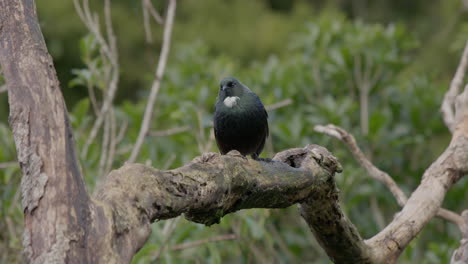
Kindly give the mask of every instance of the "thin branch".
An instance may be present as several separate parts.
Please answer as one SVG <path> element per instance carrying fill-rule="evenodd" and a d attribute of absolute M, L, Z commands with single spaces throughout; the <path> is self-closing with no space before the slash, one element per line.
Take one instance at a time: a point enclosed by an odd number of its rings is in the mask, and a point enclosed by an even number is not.
<path fill-rule="evenodd" d="M 189 131 L 193 128 L 191 126 L 187 125 L 188 126 L 184 126 L 172 128 L 165 130 L 153 131 L 149 132 L 148 136 L 160 137 L 165 136 L 169 136 L 185 132 Z"/>
<path fill-rule="evenodd" d="M 462 237 L 460 241 L 460 246 L 454 252 L 451 259 L 451 264 L 464 264 L 468 263 L 468 210 L 466 210 L 461 213 L 464 222 L 463 224 Z"/>
<path fill-rule="evenodd" d="M 140 130 L 138 137 L 129 159 L 129 162 L 134 162 L 139 154 L 145 138 L 148 134 L 152 118 L 154 106 L 161 84 L 166 65 L 170 47 L 172 30 L 175 13 L 176 5 L 176 0 L 169 0 L 168 9 L 166 17 L 165 26 L 164 24 L 163 42 L 154 81 L 152 85 Z"/>
<path fill-rule="evenodd" d="M 168 220 L 165 224 L 163 229 L 162 231 L 163 241 L 161 246 L 154 255 L 152 259 L 152 262 L 156 261 L 161 255 L 167 246 L 167 244 L 172 236 L 172 234 L 175 230 L 181 218 L 179 217 L 177 218 Z"/>
<path fill-rule="evenodd" d="M 111 13 L 110 0 L 105 0 L 104 5 L 104 11 L 105 17 L 104 15 L 106 28 L 107 38 L 109 43 L 110 49 L 112 56 L 109 57 L 113 65 L 119 64 L 118 63 L 117 58 L 118 54 L 117 49 L 117 43 L 112 24 L 112 18 Z"/>
<path fill-rule="evenodd" d="M 199 152 L 202 153 L 206 152 L 209 150 L 206 148 L 208 144 L 205 144 L 208 142 L 205 142 L 205 132 L 203 124 L 202 115 L 201 111 L 198 108 L 197 113 L 198 129 L 196 135 L 197 143 Z"/>
<path fill-rule="evenodd" d="M 323 125 L 318 125 L 314 127 L 315 132 L 323 133 L 336 138 L 346 144 L 346 145 L 360 165 L 367 170 L 369 176 L 385 184 L 394 196 L 400 206 L 404 206 L 407 200 L 407 197 L 390 176 L 373 165 L 365 156 L 358 146 L 354 137 L 346 131 L 338 126 L 333 125 L 321 126 Z"/>
<path fill-rule="evenodd" d="M 162 17 L 155 8 L 150 0 L 143 0 L 144 2 L 144 7 L 148 9 L 150 14 L 152 15 L 154 19 L 157 23 L 162 25 L 164 22 Z"/>
<path fill-rule="evenodd" d="M 99 115 L 99 111 L 97 102 L 96 97 L 94 90 L 94 88 L 90 80 L 87 80 L 87 87 L 89 96 L 93 110 L 93 113 L 94 111 L 95 115 Z"/>
<path fill-rule="evenodd" d="M 126 119 L 124 119 L 123 124 L 122 124 L 118 133 L 116 137 L 116 144 L 120 143 L 123 139 L 125 135 L 125 133 L 128 127 L 128 120 Z"/>
<path fill-rule="evenodd" d="M 148 43 L 152 43 L 152 35 L 149 15 L 151 14 L 155 21 L 159 24 L 163 24 L 163 20 L 159 13 L 156 10 L 152 4 L 150 0 L 142 0 L 142 4 L 143 20 L 144 27 L 146 40 Z"/>
<path fill-rule="evenodd" d="M 274 240 L 278 245 L 282 252 L 284 254 L 288 257 L 287 262 L 295 263 L 299 262 L 296 256 L 292 254 L 289 248 L 288 247 L 288 243 L 281 235 L 273 224 L 269 224 L 268 226 L 268 230 L 274 239 Z"/>
<path fill-rule="evenodd" d="M 142 6 L 143 18 L 143 22 L 145 34 L 146 41 L 149 43 L 152 43 L 152 36 L 150 22 L 149 17 L 148 10 L 145 6 L 145 4 L 146 0 L 142 0 Z"/>
<path fill-rule="evenodd" d="M 106 162 L 106 167 L 105 165 L 104 173 L 106 174 L 112 169 L 112 165 L 114 160 L 116 150 L 116 146 L 118 143 L 117 139 L 116 124 L 116 119 L 114 110 L 111 108 L 109 113 L 110 125 L 110 134 L 109 153 Z"/>
<path fill-rule="evenodd" d="M 265 109 L 268 111 L 270 111 L 278 109 L 289 105 L 293 103 L 293 100 L 289 98 L 287 99 L 286 99 L 277 103 L 276 103 L 269 105 L 265 106 Z"/>
<path fill-rule="evenodd" d="M 108 154 L 110 138 L 110 116 L 106 113 L 106 118 L 104 122 L 104 129 L 102 135 L 103 139 L 102 140 L 100 157 L 98 169 L 98 175 L 104 175 Z"/>
<path fill-rule="evenodd" d="M 222 241 L 229 240 L 237 240 L 238 238 L 236 234 L 229 234 L 225 235 L 222 235 L 205 239 L 200 240 L 183 244 L 177 245 L 170 248 L 171 251 L 182 250 L 195 247 L 212 242 Z"/>
<path fill-rule="evenodd" d="M 19 167 L 19 165 L 18 161 L 11 161 L 9 162 L 4 162 L 0 163 L 0 169 L 5 169 L 11 167 Z"/>
<path fill-rule="evenodd" d="M 106 0 L 104 3 L 104 11 L 107 40 L 102 36 L 99 25 L 97 14 L 94 19 L 89 8 L 89 4 L 88 0 L 83 0 L 83 6 L 81 6 L 78 0 L 73 0 L 76 9 L 79 16 L 82 21 L 92 33 L 98 42 L 105 58 L 109 60 L 111 66 L 109 70 L 111 74 L 107 89 L 104 97 L 104 101 L 91 130 L 90 134 L 83 147 L 81 154 L 82 158 L 86 157 L 89 147 L 94 141 L 106 117 L 107 113 L 112 106 L 115 95 L 117 91 L 120 73 L 119 72 L 119 67 L 117 46 L 116 39 L 113 29 L 111 15 L 110 1 Z"/>
<path fill-rule="evenodd" d="M 385 222 L 383 214 L 378 204 L 377 199 L 375 196 L 371 196 L 370 199 L 370 208 L 372 215 L 373 215 L 379 229 L 383 229 L 385 226 Z"/>
<path fill-rule="evenodd" d="M 353 135 L 352 135 L 342 128 L 334 125 L 330 124 L 326 126 L 318 125 L 314 127 L 314 131 L 334 137 L 346 144 L 353 156 L 358 162 L 367 172 L 370 177 L 384 184 L 390 191 L 396 199 L 400 207 L 403 207 L 406 203 L 408 199 L 406 195 L 398 186 L 391 176 L 385 172 L 384 172 L 372 164 L 365 156 L 357 144 Z M 463 222 L 460 215 L 445 209 L 440 208 L 436 215 L 454 223 L 460 228 Z"/>
<path fill-rule="evenodd" d="M 176 154 L 172 153 L 171 155 L 166 161 L 161 168 L 165 170 L 169 169 L 170 165 L 171 166 L 175 160 L 177 156 Z"/>
<path fill-rule="evenodd" d="M 453 133 L 454 129 L 455 115 L 454 108 L 455 110 L 455 100 L 458 95 L 461 88 L 463 84 L 464 78 L 467 71 L 468 65 L 468 40 L 465 46 L 464 51 L 459 64 L 457 68 L 456 72 L 451 82 L 449 89 L 446 93 L 443 100 L 441 107 L 442 116 L 445 123 L 449 130 Z"/>

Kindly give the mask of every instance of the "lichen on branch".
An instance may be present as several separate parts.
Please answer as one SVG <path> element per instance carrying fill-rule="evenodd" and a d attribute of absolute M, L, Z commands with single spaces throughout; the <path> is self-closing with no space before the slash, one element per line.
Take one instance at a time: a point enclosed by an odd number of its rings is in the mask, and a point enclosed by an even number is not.
<path fill-rule="evenodd" d="M 121 168 L 110 173 L 96 191 L 94 200 L 107 207 L 107 211 L 111 212 L 115 238 L 127 241 L 131 240 L 145 242 L 150 233 L 150 224 L 157 220 L 172 218 L 183 214 L 190 221 L 207 225 L 217 224 L 224 215 L 244 209 L 253 208 L 284 208 L 302 202 L 311 197 L 325 197 L 330 188 L 325 186 L 334 185 L 334 174 L 342 169 L 336 158 L 324 148 L 314 145 L 310 145 L 302 149 L 293 149 L 279 153 L 272 161 L 258 161 L 245 158 L 236 151 L 232 151 L 226 155 L 214 153 L 206 153 L 184 166 L 176 169 L 163 171 L 139 164 L 128 163 Z M 143 246 L 138 243 L 130 243 L 135 250 Z M 116 249 L 118 253 L 125 249 Z M 123 243 L 127 248 L 129 243 Z"/>

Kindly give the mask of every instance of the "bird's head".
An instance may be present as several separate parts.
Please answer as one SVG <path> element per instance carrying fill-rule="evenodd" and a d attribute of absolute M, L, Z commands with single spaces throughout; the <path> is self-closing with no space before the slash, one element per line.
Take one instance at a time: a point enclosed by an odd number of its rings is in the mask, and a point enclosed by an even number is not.
<path fill-rule="evenodd" d="M 236 96 L 240 96 L 243 94 L 244 90 L 244 85 L 239 81 L 235 78 L 231 77 L 225 77 L 220 83 L 220 95 L 222 94 L 226 96 L 227 97 Z"/>
<path fill-rule="evenodd" d="M 230 108 L 231 108 L 239 103 L 238 102 L 242 97 L 244 93 L 248 91 L 248 88 L 235 78 L 231 77 L 225 77 L 220 83 L 220 88 L 219 93 L 218 100 L 223 101 L 225 105 L 226 106 Z"/>

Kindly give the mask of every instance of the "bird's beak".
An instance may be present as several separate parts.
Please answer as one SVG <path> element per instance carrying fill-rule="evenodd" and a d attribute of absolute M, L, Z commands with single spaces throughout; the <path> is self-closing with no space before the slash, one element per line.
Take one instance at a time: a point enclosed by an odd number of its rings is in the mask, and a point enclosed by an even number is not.
<path fill-rule="evenodd" d="M 222 89 L 223 93 L 225 90 L 226 92 L 227 86 L 223 86 Z"/>

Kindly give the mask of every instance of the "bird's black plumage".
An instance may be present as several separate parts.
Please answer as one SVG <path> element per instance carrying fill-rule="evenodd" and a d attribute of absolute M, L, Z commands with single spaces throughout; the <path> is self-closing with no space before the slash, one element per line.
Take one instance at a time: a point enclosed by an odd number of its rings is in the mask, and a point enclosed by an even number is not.
<path fill-rule="evenodd" d="M 215 108 L 214 123 L 214 129 L 216 141 L 221 154 L 225 154 L 232 150 L 238 150 L 243 156 L 250 155 L 255 159 L 258 158 L 264 147 L 265 141 L 269 134 L 268 121 L 267 122 L 268 115 L 259 97 L 235 78 L 227 77 L 222 80 L 220 84 L 220 88 Z"/>

